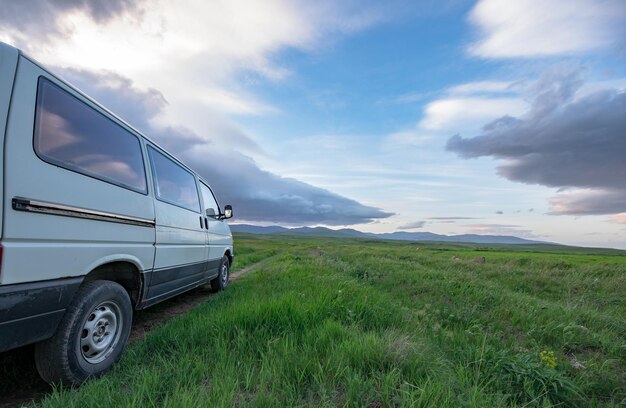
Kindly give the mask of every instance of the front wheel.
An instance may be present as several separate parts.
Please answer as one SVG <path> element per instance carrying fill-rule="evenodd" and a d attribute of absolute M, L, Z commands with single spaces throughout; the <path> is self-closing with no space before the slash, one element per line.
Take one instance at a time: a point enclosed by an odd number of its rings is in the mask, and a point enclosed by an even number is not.
<path fill-rule="evenodd" d="M 228 257 L 224 256 L 221 261 L 219 269 L 219 273 L 217 277 L 210 281 L 211 288 L 213 292 L 217 292 L 225 289 L 228 285 L 229 281 L 230 263 Z"/>
<path fill-rule="evenodd" d="M 54 384 L 76 385 L 84 382 L 87 378 L 102 375 L 120 358 L 129 336 L 132 322 L 132 305 L 128 294 L 122 286 L 112 281 L 96 280 L 83 284 L 68 308 L 53 337 L 37 344 L 35 348 L 35 360 L 38 371 L 45 381 Z"/>

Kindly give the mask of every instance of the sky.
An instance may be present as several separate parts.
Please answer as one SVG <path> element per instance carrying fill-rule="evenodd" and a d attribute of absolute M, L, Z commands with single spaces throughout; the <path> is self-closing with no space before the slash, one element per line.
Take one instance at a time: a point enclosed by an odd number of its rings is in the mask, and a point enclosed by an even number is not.
<path fill-rule="evenodd" d="M 180 158 L 208 180 L 222 204 L 233 204 L 236 222 L 264 225 L 349 227 L 368 232 L 427 231 L 442 234 L 471 233 L 505 235 L 576 245 L 626 248 L 626 3 L 622 0 L 518 0 L 328 1 L 82 0 L 0 0 L 0 40 L 19 48 L 79 88 Z"/>

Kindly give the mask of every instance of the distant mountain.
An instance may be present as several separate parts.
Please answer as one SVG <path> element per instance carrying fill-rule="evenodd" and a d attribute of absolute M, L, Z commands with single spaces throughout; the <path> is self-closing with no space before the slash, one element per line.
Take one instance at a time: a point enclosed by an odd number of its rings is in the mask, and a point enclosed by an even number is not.
<path fill-rule="evenodd" d="M 277 226 L 257 226 L 245 224 L 234 224 L 229 226 L 233 232 L 239 232 L 257 234 L 292 235 L 312 236 L 319 237 L 358 238 L 371 238 L 395 240 L 416 241 L 435 241 L 469 243 L 492 244 L 543 244 L 544 242 L 525 239 L 513 236 L 467 234 L 459 235 L 443 235 L 427 232 L 413 232 L 399 231 L 391 233 L 367 233 L 351 229 L 333 229 L 322 227 L 311 227 L 289 228 Z"/>
<path fill-rule="evenodd" d="M 259 226 L 244 224 L 234 224 L 230 226 L 231 231 L 235 232 L 239 232 L 257 234 L 270 234 L 286 230 L 286 228 L 278 226 Z"/>

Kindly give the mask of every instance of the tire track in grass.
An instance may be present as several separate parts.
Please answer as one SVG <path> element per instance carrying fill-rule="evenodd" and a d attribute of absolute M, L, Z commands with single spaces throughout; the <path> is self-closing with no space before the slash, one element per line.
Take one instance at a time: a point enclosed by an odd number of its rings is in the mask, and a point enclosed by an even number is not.
<path fill-rule="evenodd" d="M 231 274 L 230 273 L 230 277 L 229 281 L 232 282 L 237 280 L 242 277 L 242 276 L 263 265 L 270 261 L 272 259 L 276 257 L 278 255 L 272 255 L 262 260 L 245 267 L 238 271 Z"/>
<path fill-rule="evenodd" d="M 133 324 L 129 340 L 132 343 L 143 338 L 149 332 L 161 326 L 172 318 L 183 314 L 198 306 L 208 297 L 214 294 L 211 290 L 209 285 L 207 284 L 174 297 L 144 310 L 139 311 L 135 313 Z M 246 274 L 256 269 L 275 257 L 274 255 L 245 267 L 238 271 L 230 274 L 229 281 L 230 283 L 234 282 Z"/>
<path fill-rule="evenodd" d="M 36 370 L 33 357 L 33 346 L 31 345 L 0 354 L 0 363 L 9 365 L 14 364 L 16 369 L 11 371 L 20 372 L 19 377 L 10 379 L 11 383 L 16 382 L 22 385 L 11 390 L 0 388 L 0 407 L 18 407 L 42 400 L 51 392 L 52 388 L 40 378 Z M 133 343 L 141 339 L 151 331 L 161 326 L 174 317 L 184 314 L 201 304 L 210 296 L 214 294 L 210 289 L 210 285 L 204 285 L 179 295 L 146 309 L 134 312 L 132 328 L 128 343 Z M 236 281 L 245 275 L 265 264 L 278 255 L 272 255 L 231 274 L 229 279 L 231 283 Z"/>

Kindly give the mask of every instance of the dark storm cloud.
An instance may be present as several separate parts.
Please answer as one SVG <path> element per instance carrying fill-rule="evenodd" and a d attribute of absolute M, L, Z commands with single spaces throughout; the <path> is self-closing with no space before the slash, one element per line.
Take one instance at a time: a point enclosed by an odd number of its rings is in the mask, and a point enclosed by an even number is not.
<path fill-rule="evenodd" d="M 588 191 L 568 194 L 564 193 L 551 198 L 550 202 L 552 210 L 551 214 L 583 215 L 606 214 L 613 214 L 626 212 L 626 191 L 614 190 L 592 190 Z"/>
<path fill-rule="evenodd" d="M 615 90 L 603 90 L 577 97 L 576 92 L 580 89 L 582 82 L 577 71 L 564 73 L 553 72 L 543 77 L 536 85 L 531 110 L 522 118 L 503 117 L 485 126 L 481 135 L 470 138 L 463 138 L 457 134 L 448 140 L 447 149 L 465 158 L 488 156 L 504 161 L 498 168 L 498 174 L 510 180 L 552 187 L 586 189 L 593 190 L 594 194 L 560 194 L 553 199 L 552 214 L 605 214 L 625 211 L 626 177 L 626 93 Z"/>
<path fill-rule="evenodd" d="M 400 230 L 413 229 L 417 229 L 425 227 L 426 221 L 414 221 L 416 222 L 412 222 L 399 226 L 398 229 Z"/>
<path fill-rule="evenodd" d="M 97 74 L 82 71 L 66 70 L 63 75 L 93 97 L 193 168 L 210 183 L 222 204 L 229 203 L 233 205 L 238 220 L 271 222 L 302 225 L 313 224 L 346 225 L 371 222 L 375 219 L 388 217 L 392 214 L 362 204 L 334 193 L 291 178 L 285 178 L 260 169 L 254 160 L 236 150 L 222 147 L 220 141 L 235 141 L 235 145 L 244 145 L 250 150 L 258 149 L 255 143 L 234 125 L 216 116 L 215 128 L 210 133 L 216 138 L 208 138 L 181 127 L 158 127 L 151 124 L 151 120 L 162 112 L 168 103 L 157 90 L 140 91 L 135 88 L 130 80 L 111 73 Z"/>

